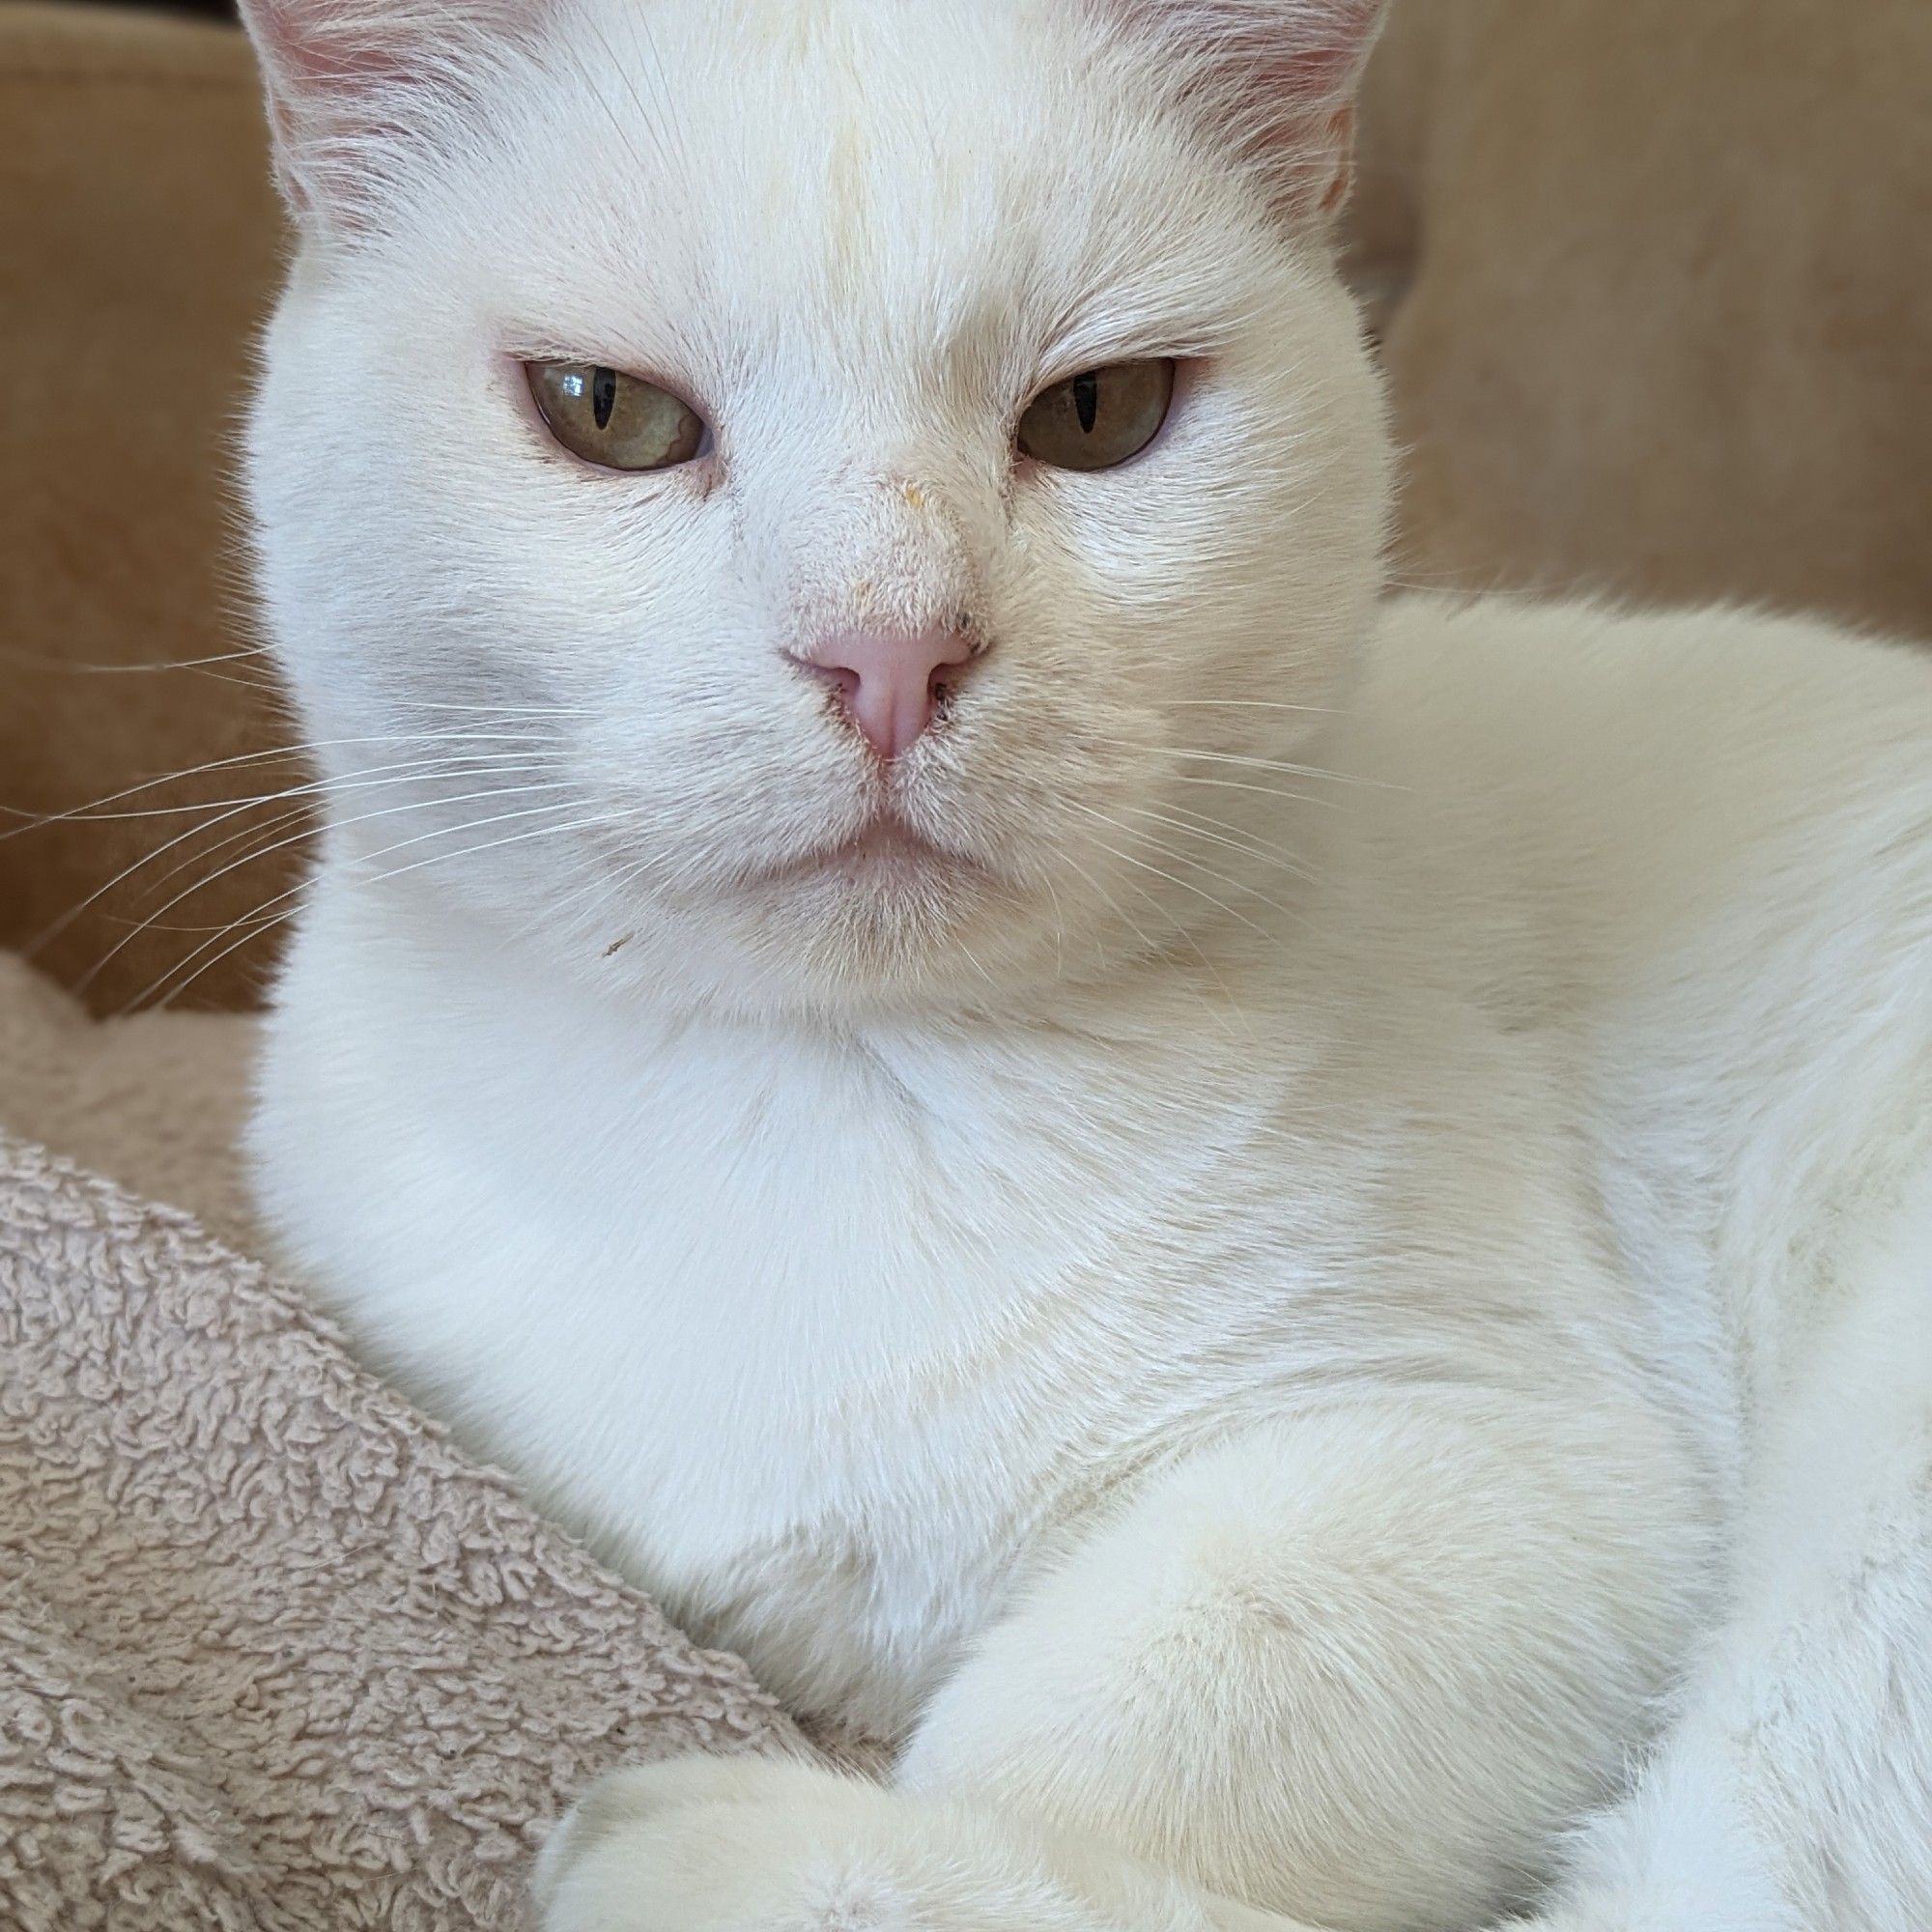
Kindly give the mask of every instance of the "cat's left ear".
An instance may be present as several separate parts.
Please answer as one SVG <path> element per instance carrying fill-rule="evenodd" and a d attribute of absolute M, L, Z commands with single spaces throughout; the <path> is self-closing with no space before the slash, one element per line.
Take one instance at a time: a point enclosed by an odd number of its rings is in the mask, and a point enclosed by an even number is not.
<path fill-rule="evenodd" d="M 461 128 L 482 74 L 527 32 L 545 0 L 467 0 L 455 8 L 435 0 L 239 0 L 242 21 L 255 47 L 264 79 L 277 183 L 298 222 L 307 228 L 355 228 L 375 216 L 387 181 Z"/>
<path fill-rule="evenodd" d="M 1178 80 L 1181 96 L 1236 152 L 1259 168 L 1278 207 L 1293 220 L 1331 217 L 1341 207 L 1352 183 L 1355 98 L 1389 0 L 1096 0 L 1111 21 L 1147 41 L 1162 71 Z"/>

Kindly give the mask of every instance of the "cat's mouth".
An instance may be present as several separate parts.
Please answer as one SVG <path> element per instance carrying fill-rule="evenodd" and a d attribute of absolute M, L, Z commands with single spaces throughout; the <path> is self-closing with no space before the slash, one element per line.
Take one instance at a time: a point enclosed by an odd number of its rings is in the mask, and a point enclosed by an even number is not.
<path fill-rule="evenodd" d="M 820 881 L 843 881 L 857 887 L 875 889 L 986 879 L 985 867 L 968 855 L 941 846 L 893 812 L 884 811 L 844 838 L 758 872 L 755 884 L 781 885 Z"/>

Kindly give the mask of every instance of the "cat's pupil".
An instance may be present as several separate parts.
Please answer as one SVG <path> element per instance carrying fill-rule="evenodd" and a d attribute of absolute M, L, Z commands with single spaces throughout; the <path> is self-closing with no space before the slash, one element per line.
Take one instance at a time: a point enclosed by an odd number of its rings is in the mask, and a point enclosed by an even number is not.
<path fill-rule="evenodd" d="M 1076 412 L 1083 431 L 1092 434 L 1097 418 L 1098 399 L 1098 373 L 1087 373 L 1075 378 L 1072 386 Z"/>
<path fill-rule="evenodd" d="M 608 427 L 614 407 L 617 385 L 617 375 L 613 369 L 600 366 L 594 370 L 592 384 L 593 414 L 596 425 L 600 430 Z"/>

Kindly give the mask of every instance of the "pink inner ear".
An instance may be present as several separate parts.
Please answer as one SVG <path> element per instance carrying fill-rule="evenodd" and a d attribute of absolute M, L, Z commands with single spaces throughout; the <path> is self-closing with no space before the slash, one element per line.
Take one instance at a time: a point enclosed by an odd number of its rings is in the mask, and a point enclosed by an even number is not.
<path fill-rule="evenodd" d="M 292 204 L 302 213 L 328 208 L 333 219 L 352 220 L 384 142 L 416 120 L 430 102 L 459 96 L 495 51 L 532 35 L 550 0 L 465 0 L 456 8 L 441 0 L 239 0 L 242 19 L 257 48 L 265 77 L 278 179 Z"/>
<path fill-rule="evenodd" d="M 1163 71 L 1176 74 L 1181 94 L 1238 148 L 1279 172 L 1278 196 L 1285 209 L 1332 213 L 1349 187 L 1355 91 L 1388 0 L 1098 0 L 1104 14 L 1125 32 L 1149 43 Z"/>
<path fill-rule="evenodd" d="M 1266 101 L 1286 119 L 1297 119 L 1319 108 L 1343 105 L 1352 95 L 1389 0 L 1100 0 L 1104 11 L 1130 33 L 1159 41 L 1198 73 L 1217 76 L 1232 92 L 1245 95 L 1247 114 L 1266 113 Z"/>
<path fill-rule="evenodd" d="M 319 148 L 370 131 L 378 123 L 369 101 L 401 73 L 404 56 L 393 32 L 385 32 L 377 11 L 344 0 L 241 0 L 242 18 L 256 47 L 266 87 L 268 116 L 274 142 L 276 175 L 286 197 L 298 213 L 307 213 L 331 197 L 318 187 L 316 156 Z"/>
<path fill-rule="evenodd" d="M 242 11 L 278 90 L 293 93 L 312 88 L 338 88 L 353 92 L 358 82 L 373 82 L 395 74 L 399 52 L 391 36 L 383 33 L 373 10 L 360 19 L 356 9 L 324 0 L 242 0 Z"/>

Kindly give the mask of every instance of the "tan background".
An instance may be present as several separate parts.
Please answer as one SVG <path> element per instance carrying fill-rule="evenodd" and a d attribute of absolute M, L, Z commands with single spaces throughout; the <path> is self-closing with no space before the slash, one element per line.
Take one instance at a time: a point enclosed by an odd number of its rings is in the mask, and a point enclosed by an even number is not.
<path fill-rule="evenodd" d="M 248 637 L 227 457 L 282 245 L 252 65 L 239 30 L 111 10 L 0 5 L 0 807 L 64 811 L 154 777 L 286 742 L 288 731 L 259 682 L 222 681 L 256 668 L 246 661 L 189 671 L 79 669 L 91 666 L 156 666 L 235 651 Z M 0 819 L 0 945 L 22 945 L 193 820 L 157 816 L 46 827 L 14 837 Z M 232 847 L 148 893 L 140 886 L 241 824 L 239 819 L 153 862 L 127 889 L 107 895 L 44 949 L 43 963 L 72 983 L 194 875 L 235 856 Z M 156 930 L 115 956 L 88 989 L 102 1011 L 135 998 L 206 935 Z M 288 853 L 281 864 L 246 868 L 159 917 L 172 926 L 219 923 L 283 889 Z M 294 765 L 248 765 L 125 801 L 117 810 L 159 810 L 190 798 L 263 792 L 292 781 Z M 220 1005 L 249 996 L 265 953 L 247 948 L 192 991 Z"/>
<path fill-rule="evenodd" d="M 1742 597 L 1932 638 L 1932 3 L 1915 0 L 1400 0 L 1365 97 L 1360 252 L 1408 288 L 1385 338 L 1399 430 L 1408 447 L 1402 564 L 1424 581 L 1547 587 L 1587 584 L 1662 602 Z"/>
<path fill-rule="evenodd" d="M 1406 580 L 1474 586 L 1597 587 L 1646 600 L 1746 597 L 1932 637 L 1932 7 L 1923 0 L 1401 0 L 1368 85 L 1353 255 L 1382 332 L 1408 476 L 1396 565 Z M 248 54 L 234 30 L 117 11 L 0 4 L 0 806 L 32 814 L 70 811 L 147 780 L 288 742 L 258 660 L 156 669 L 243 649 L 249 637 L 225 461 L 281 246 Z M 187 1005 L 250 1003 L 273 951 L 272 926 L 196 980 L 212 933 L 289 888 L 295 846 L 167 900 L 298 822 L 267 806 L 156 849 L 202 821 L 181 813 L 0 828 L 0 945 L 22 946 L 67 918 L 38 956 L 101 1012 L 178 992 Z M 299 766 L 273 760 L 234 765 L 106 808 L 146 810 L 277 790 Z"/>

